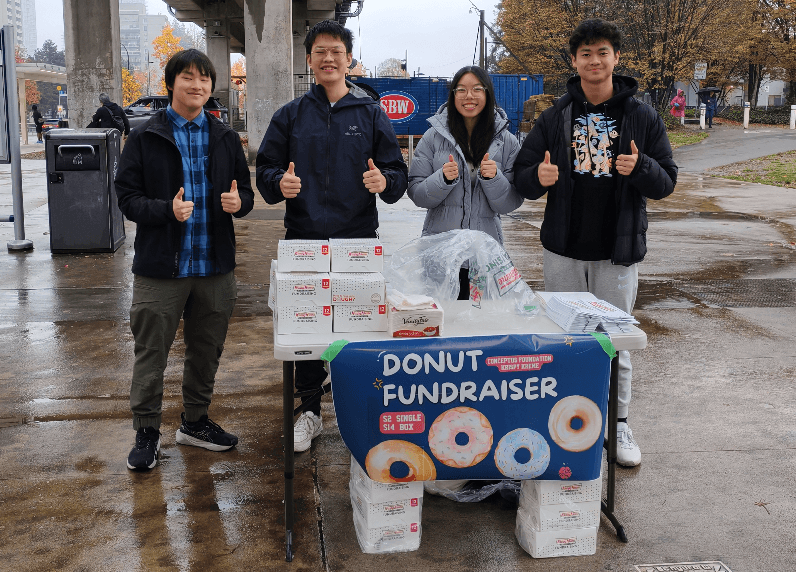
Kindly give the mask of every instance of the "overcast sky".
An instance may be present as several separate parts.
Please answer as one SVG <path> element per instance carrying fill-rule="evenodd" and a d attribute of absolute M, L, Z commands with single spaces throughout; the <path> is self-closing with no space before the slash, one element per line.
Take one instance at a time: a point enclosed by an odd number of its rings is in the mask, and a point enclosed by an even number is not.
<path fill-rule="evenodd" d="M 485 11 L 486 22 L 494 22 L 496 0 L 448 0 L 441 2 L 426 0 L 403 0 L 399 2 L 389 2 L 382 0 L 366 0 L 361 15 L 357 18 L 349 19 L 346 25 L 355 35 L 354 57 L 362 62 L 371 72 L 379 64 L 389 58 L 407 59 L 410 73 L 420 72 L 432 76 L 451 76 L 460 68 L 473 62 L 473 53 L 477 59 L 476 46 L 479 16 L 472 4 Z M 39 47 L 46 39 L 52 39 L 61 50 L 64 45 L 63 18 L 63 0 L 36 0 L 37 20 L 37 39 Z M 163 0 L 145 0 L 150 14 L 167 14 Z"/>

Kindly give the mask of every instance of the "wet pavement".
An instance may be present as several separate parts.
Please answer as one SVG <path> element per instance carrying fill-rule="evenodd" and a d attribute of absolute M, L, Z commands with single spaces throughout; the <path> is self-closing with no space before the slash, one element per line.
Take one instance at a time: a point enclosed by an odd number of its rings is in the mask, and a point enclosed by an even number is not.
<path fill-rule="evenodd" d="M 239 297 L 219 370 L 211 417 L 240 438 L 239 446 L 222 454 L 174 444 L 181 408 L 181 336 L 179 332 L 166 369 L 161 463 L 143 475 L 126 470 L 125 460 L 133 441 L 128 401 L 133 345 L 128 322 L 134 225 L 126 222 L 127 239 L 117 252 L 67 255 L 50 253 L 44 161 L 25 160 L 23 166 L 27 236 L 36 248 L 27 254 L 0 249 L 0 533 L 0 570 L 324 570 L 366 569 L 495 571 L 634 570 L 634 565 L 720 560 L 734 572 L 793 570 L 796 555 L 796 352 L 792 347 L 796 328 L 796 191 L 705 177 L 699 171 L 683 172 L 673 196 L 650 204 L 649 254 L 640 267 L 639 297 L 635 313 L 648 337 L 648 348 L 633 353 L 634 377 L 630 423 L 643 454 L 641 467 L 618 470 L 616 513 L 628 532 L 629 544 L 618 543 L 607 520 L 602 520 L 594 556 L 533 560 L 514 539 L 515 506 L 498 495 L 472 505 L 425 495 L 421 546 L 417 552 L 382 556 L 362 554 L 356 541 L 348 492 L 349 457 L 336 429 L 331 400 L 323 401 L 324 431 L 309 452 L 296 456 L 295 561 L 284 563 L 281 421 L 281 363 L 273 359 L 271 315 L 265 302 L 270 262 L 282 233 L 281 207 L 270 207 L 258 198 L 254 212 L 237 222 Z M 545 201 L 528 202 L 504 220 L 507 250 L 533 288 L 542 288 L 542 257 L 538 235 Z M 380 204 L 381 236 L 387 255 L 420 233 L 424 213 L 405 198 L 391 206 Z M 10 213 L 9 167 L 0 166 L 0 214 Z M 678 156 L 698 164 L 699 147 L 677 149 Z M 13 224 L 0 224 L 0 244 L 13 239 Z"/>

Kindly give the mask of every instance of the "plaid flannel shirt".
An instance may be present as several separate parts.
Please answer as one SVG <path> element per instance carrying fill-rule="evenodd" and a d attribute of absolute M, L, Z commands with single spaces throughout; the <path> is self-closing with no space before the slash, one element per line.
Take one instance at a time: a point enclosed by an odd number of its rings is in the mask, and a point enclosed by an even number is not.
<path fill-rule="evenodd" d="M 183 230 L 179 261 L 178 278 L 194 276 L 207 276 L 215 274 L 213 244 L 213 231 L 211 220 L 212 185 L 207 177 L 209 134 L 209 123 L 203 112 L 190 122 L 174 111 L 170 104 L 167 108 L 167 113 L 172 125 L 174 138 L 182 158 L 182 167 L 184 175 L 184 201 L 194 201 L 193 214 L 183 223 Z"/>

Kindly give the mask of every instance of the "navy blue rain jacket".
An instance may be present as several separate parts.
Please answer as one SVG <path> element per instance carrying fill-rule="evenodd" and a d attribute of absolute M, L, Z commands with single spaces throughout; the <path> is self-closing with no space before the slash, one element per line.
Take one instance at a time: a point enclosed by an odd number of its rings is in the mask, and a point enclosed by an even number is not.
<path fill-rule="evenodd" d="M 349 83 L 351 91 L 331 106 L 321 85 L 313 85 L 308 92 L 279 109 L 273 116 L 258 152 L 256 163 L 256 185 L 267 204 L 276 204 L 284 200 L 279 184 L 291 161 L 295 164 L 295 173 L 301 180 L 301 189 L 297 197 L 287 200 L 284 221 L 288 239 L 375 238 L 378 225 L 376 198 L 364 185 L 363 176 L 368 169 L 368 159 L 372 159 L 387 181 L 386 190 L 379 195 L 385 203 L 392 204 L 399 200 L 407 188 L 408 171 L 389 120 L 377 101 L 363 90 Z"/>

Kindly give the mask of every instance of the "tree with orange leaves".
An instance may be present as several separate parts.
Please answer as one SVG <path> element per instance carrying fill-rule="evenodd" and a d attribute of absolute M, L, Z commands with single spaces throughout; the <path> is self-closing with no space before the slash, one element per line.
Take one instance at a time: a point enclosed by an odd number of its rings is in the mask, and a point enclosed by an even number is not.
<path fill-rule="evenodd" d="M 41 96 L 35 81 L 29 80 L 25 80 L 25 100 L 26 105 L 37 104 L 40 102 Z M 25 63 L 27 60 L 23 51 L 18 45 L 15 49 L 15 63 Z"/>
<path fill-rule="evenodd" d="M 174 35 L 174 28 L 168 24 L 163 27 L 161 34 L 153 40 L 153 55 L 159 60 L 161 69 L 165 68 L 166 64 L 171 57 L 178 52 L 184 49 L 180 44 L 181 38 Z"/>
<path fill-rule="evenodd" d="M 122 68 L 122 106 L 125 107 L 137 100 L 142 95 L 143 87 L 143 83 L 132 73 L 126 68 Z"/>

